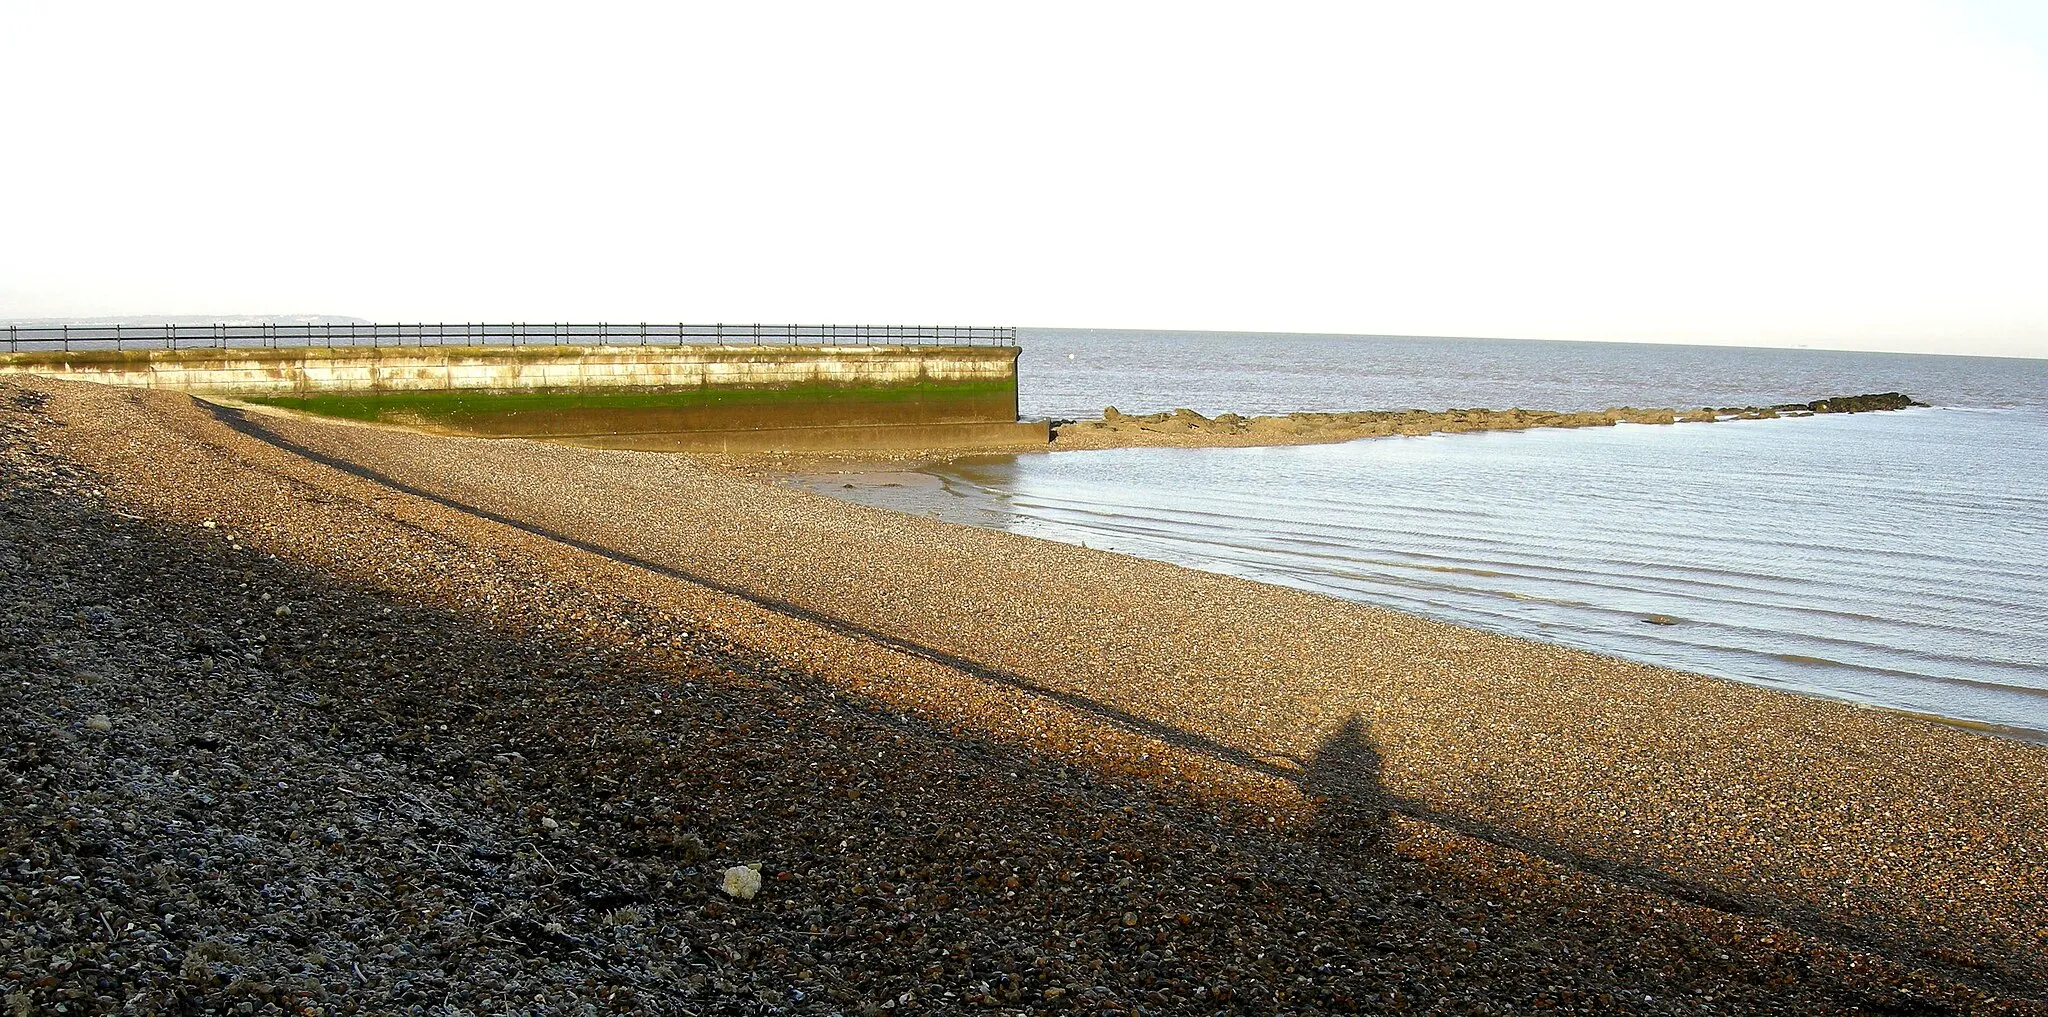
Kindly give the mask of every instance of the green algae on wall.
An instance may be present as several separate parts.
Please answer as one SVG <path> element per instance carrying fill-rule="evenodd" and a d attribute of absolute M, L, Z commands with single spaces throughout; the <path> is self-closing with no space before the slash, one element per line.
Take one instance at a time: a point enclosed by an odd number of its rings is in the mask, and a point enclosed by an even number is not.
<path fill-rule="evenodd" d="M 334 417 L 440 427 L 490 435 L 562 435 L 732 429 L 907 424 L 1015 420 L 1016 381 L 1009 379 L 948 382 L 923 381 L 880 385 L 808 385 L 748 388 L 724 387 L 618 390 L 553 390 L 509 392 L 445 391 L 398 391 L 249 398 L 250 402 Z"/>
<path fill-rule="evenodd" d="M 1046 441 L 1046 431 L 1017 426 L 1017 347 L 865 346 L 686 346 L 556 347 L 255 348 L 47 352 L 0 356 L 0 376 L 22 373 L 239 399 L 321 415 L 488 436 L 532 437 L 629 447 L 869 447 Z"/>

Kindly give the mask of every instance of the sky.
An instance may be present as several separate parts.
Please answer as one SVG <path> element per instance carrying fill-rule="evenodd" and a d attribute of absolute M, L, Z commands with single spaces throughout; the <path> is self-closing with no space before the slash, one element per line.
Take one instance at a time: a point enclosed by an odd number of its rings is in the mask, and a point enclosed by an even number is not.
<path fill-rule="evenodd" d="M 970 324 L 1440 335 L 1777 345 L 2048 357 L 2048 4 L 2037 0 L 1645 3 L 730 3 L 0 3 L 0 317 L 326 312 L 387 321 L 632 321 Z"/>

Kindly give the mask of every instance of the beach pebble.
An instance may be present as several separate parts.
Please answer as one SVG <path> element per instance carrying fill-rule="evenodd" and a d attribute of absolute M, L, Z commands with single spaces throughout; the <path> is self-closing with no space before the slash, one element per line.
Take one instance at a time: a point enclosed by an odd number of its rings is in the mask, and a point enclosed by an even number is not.
<path fill-rule="evenodd" d="M 722 890 L 730 896 L 740 899 L 753 899 L 758 893 L 762 884 L 762 879 L 758 871 L 750 866 L 731 866 L 723 872 Z"/>

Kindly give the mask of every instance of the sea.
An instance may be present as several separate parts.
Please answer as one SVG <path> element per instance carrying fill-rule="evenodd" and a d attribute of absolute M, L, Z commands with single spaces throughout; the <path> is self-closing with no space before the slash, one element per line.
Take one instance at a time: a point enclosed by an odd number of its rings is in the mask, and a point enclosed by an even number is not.
<path fill-rule="evenodd" d="M 1130 449 L 974 458 L 850 488 L 836 475 L 799 478 L 804 487 L 874 505 L 1295 587 L 1460 624 L 1704 674 L 1924 715 L 2031 740 L 2048 740 L 2048 360 L 1673 345 L 1364 336 L 1031 329 L 1021 335 L 1020 404 L 1025 417 L 1079 419 L 1187 408 L 1209 415 L 1376 409 L 1676 407 L 1768 405 L 1897 390 L 1931 405 L 1906 411 L 1711 423 L 1376 438 L 1329 445 L 1234 449 Z"/>

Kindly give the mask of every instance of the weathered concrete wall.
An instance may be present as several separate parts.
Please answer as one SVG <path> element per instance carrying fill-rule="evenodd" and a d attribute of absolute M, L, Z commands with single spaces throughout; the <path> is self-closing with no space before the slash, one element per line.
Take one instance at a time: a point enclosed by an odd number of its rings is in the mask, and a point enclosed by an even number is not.
<path fill-rule="evenodd" d="M 723 450 L 904 448 L 1043 444 L 1050 438 L 1046 426 L 1017 423 L 1017 348 L 910 346 L 848 347 L 652 346 L 648 347 L 502 347 L 318 348 L 47 352 L 0 355 L 0 374 L 28 373 L 253 401 L 320 414 L 476 435 L 541 438 L 602 447 Z"/>
<path fill-rule="evenodd" d="M 41 352 L 0 355 L 0 374 L 28 373 L 128 386 L 159 388 L 236 397 L 304 397 L 323 394 L 422 391 L 516 392 L 542 390 L 646 389 L 823 385 L 884 386 L 921 381 L 948 382 L 1015 381 L 1017 347 L 935 347 L 907 346 L 827 347 L 686 346 L 636 347 L 461 347 L 228 349 Z"/>

